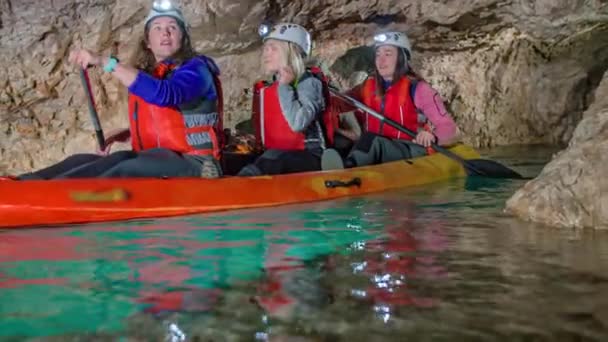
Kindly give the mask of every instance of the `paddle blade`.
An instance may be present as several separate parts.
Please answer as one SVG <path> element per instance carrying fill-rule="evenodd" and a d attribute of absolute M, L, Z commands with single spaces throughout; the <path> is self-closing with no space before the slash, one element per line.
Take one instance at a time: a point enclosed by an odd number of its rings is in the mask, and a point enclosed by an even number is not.
<path fill-rule="evenodd" d="M 466 161 L 463 165 L 467 171 L 468 175 L 475 176 L 473 175 L 495 178 L 525 179 L 529 179 L 524 177 L 520 174 L 513 170 L 497 162 L 491 160 L 483 159 L 471 159 Z"/>

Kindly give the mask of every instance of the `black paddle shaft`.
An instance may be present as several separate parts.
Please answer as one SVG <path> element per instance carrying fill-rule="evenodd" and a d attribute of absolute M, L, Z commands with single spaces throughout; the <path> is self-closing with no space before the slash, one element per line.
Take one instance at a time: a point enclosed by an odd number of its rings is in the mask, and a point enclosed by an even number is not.
<path fill-rule="evenodd" d="M 91 88 L 87 71 L 85 69 L 81 69 L 80 74 L 83 87 L 87 100 L 90 117 L 95 130 L 96 135 L 96 139 L 100 150 L 105 150 L 105 140 L 103 131 L 100 122 L 98 114 L 95 108 L 95 104 L 91 89 Z"/>
<path fill-rule="evenodd" d="M 434 143 L 430 146 L 436 151 L 462 164 L 469 174 L 497 178 L 507 178 L 524 179 L 520 174 L 499 163 L 490 160 L 478 159 L 474 159 L 466 160 L 445 148 Z M 334 95 L 361 110 L 371 115 L 381 121 L 413 138 L 417 137 L 415 133 L 394 121 L 375 111 L 371 108 L 351 97 L 341 93 L 334 89 L 330 89 Z"/>

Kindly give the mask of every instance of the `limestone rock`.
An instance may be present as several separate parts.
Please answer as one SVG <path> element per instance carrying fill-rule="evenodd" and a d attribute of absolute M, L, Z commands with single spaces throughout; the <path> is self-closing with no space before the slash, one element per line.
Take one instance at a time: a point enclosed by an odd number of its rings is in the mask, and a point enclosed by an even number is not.
<path fill-rule="evenodd" d="M 595 101 L 585 113 L 583 119 L 576 129 L 567 149 L 557 154 L 536 179 L 529 182 L 521 189 L 517 191 L 507 203 L 507 211 L 519 216 L 525 219 L 554 226 L 579 228 L 590 227 L 601 229 L 608 229 L 608 180 L 606 176 L 608 161 L 608 74 L 607 72 L 595 93 Z"/>

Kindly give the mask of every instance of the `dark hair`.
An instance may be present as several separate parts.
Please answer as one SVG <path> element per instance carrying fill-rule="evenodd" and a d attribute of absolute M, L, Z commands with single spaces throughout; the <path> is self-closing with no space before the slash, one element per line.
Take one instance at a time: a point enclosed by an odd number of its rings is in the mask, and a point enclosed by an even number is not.
<path fill-rule="evenodd" d="M 409 63 L 408 53 L 402 48 L 397 48 L 397 62 L 395 70 L 392 78 L 393 82 L 396 82 L 403 77 L 408 77 L 418 81 L 423 79 L 419 75 L 413 71 Z M 385 92 L 383 85 L 384 81 L 377 68 L 378 67 L 374 67 L 374 76 L 376 80 L 377 88 L 378 95 L 383 96 Z M 377 51 L 377 47 L 376 49 L 373 51 Z"/>
<path fill-rule="evenodd" d="M 131 60 L 133 66 L 148 73 L 152 73 L 157 65 L 157 62 L 152 52 L 148 47 L 149 42 L 148 38 L 150 27 L 150 22 L 145 27 L 143 36 L 139 41 L 137 48 Z M 172 57 L 172 59 L 177 66 L 181 65 L 182 63 L 199 55 L 192 46 L 190 37 L 183 23 L 176 19 L 181 30 L 182 36 L 181 47 Z"/>

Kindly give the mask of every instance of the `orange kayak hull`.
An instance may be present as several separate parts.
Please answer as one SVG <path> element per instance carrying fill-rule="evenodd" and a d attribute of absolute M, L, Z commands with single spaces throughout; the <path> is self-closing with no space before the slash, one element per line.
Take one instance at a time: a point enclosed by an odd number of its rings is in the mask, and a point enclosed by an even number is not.
<path fill-rule="evenodd" d="M 272 176 L 248 177 L 228 177 L 214 180 L 195 178 L 158 179 L 147 178 L 131 179 L 91 179 L 36 181 L 0 181 L 0 228 L 18 228 L 164 217 L 238 209 L 274 206 L 333 199 L 341 197 L 359 195 L 424 184 L 466 176 L 464 169 L 460 164 L 436 152 L 435 154 L 410 161 L 399 161 L 378 165 L 341 170 L 335 170 Z M 465 159 L 480 158 L 476 150 L 464 145 L 458 145 L 450 149 Z"/>

